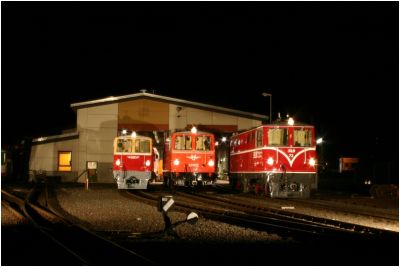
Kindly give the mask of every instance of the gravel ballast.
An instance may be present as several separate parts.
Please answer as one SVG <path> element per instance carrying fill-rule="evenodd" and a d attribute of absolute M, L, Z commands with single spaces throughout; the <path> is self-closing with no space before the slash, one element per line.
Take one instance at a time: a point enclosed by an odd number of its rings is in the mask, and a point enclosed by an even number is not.
<path fill-rule="evenodd" d="M 57 191 L 57 199 L 60 206 L 68 215 L 71 219 L 97 231 L 116 231 L 138 233 L 148 233 L 160 231 L 164 229 L 164 222 L 161 214 L 156 207 L 144 203 L 127 197 L 117 190 L 111 187 L 99 188 L 93 187 L 87 190 L 83 187 L 80 188 L 74 187 L 72 188 L 59 188 Z M 194 240 L 220 241 L 229 242 L 250 240 L 255 241 L 282 241 L 283 239 L 277 235 L 236 226 L 205 219 L 200 217 L 197 223 L 193 225 L 186 223 L 180 225 L 176 227 L 176 232 L 181 239 Z M 168 214 L 171 219 L 172 223 L 179 221 L 185 220 L 187 214 L 181 212 L 171 211 Z"/>

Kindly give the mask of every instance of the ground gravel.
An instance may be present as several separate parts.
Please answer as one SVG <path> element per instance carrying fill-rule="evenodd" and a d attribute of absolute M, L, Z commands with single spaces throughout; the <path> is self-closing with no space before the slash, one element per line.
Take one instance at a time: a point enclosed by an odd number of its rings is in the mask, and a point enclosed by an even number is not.
<path fill-rule="evenodd" d="M 16 225 L 25 224 L 26 222 L 22 215 L 20 215 L 13 211 L 9 208 L 6 206 L 2 204 L 1 207 L 1 225 L 4 226 L 12 226 Z"/>
<path fill-rule="evenodd" d="M 156 207 L 126 197 L 113 187 L 99 188 L 93 187 L 87 190 L 83 187 L 74 187 L 72 188 L 59 188 L 56 192 L 58 204 L 64 212 L 72 220 L 97 231 L 107 231 L 141 233 L 148 233 L 160 231 L 164 229 L 164 222 L 161 214 Z M 287 241 L 277 235 L 236 226 L 210 220 L 201 217 L 195 225 L 185 223 L 176 227 L 176 232 L 181 239 L 192 240 L 200 240 L 230 242 L 244 241 L 248 240 L 255 241 Z M 172 223 L 179 221 L 185 220 L 186 214 L 181 212 L 171 211 L 169 213 Z"/>

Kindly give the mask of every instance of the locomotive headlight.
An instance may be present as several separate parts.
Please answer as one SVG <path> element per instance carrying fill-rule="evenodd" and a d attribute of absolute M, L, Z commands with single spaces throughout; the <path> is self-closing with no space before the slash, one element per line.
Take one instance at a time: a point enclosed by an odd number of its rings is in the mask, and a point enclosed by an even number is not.
<path fill-rule="evenodd" d="M 117 159 L 115 163 L 117 166 L 120 166 L 121 162 L 120 159 Z"/>
<path fill-rule="evenodd" d="M 271 166 L 273 165 L 274 161 L 272 157 L 269 157 L 267 160 L 267 164 Z"/>
<path fill-rule="evenodd" d="M 316 163 L 314 158 L 310 158 L 309 161 L 309 165 L 313 167 L 315 166 L 315 162 Z"/>
<path fill-rule="evenodd" d="M 151 163 L 150 160 L 146 160 L 145 164 L 146 166 L 150 166 Z"/>
<path fill-rule="evenodd" d="M 208 162 L 208 165 L 211 167 L 215 166 L 214 165 L 214 160 L 210 159 Z"/>
<path fill-rule="evenodd" d="M 175 159 L 174 161 L 174 165 L 176 165 L 176 166 L 180 164 L 180 163 L 179 159 Z"/>

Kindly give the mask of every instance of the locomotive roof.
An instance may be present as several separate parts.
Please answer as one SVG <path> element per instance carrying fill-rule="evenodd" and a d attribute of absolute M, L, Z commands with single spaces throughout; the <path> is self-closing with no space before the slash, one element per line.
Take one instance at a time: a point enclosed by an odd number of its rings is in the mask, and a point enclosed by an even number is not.
<path fill-rule="evenodd" d="M 36 138 L 32 139 L 32 145 L 34 145 L 44 143 L 58 142 L 59 141 L 73 139 L 77 139 L 79 136 L 79 132 L 74 132 L 70 133 L 66 133 L 58 135 L 54 135 L 50 136 Z"/>
<path fill-rule="evenodd" d="M 77 103 L 73 103 L 70 105 L 72 109 L 76 110 L 76 109 L 88 107 L 126 101 L 137 99 L 147 99 L 179 105 L 213 111 L 217 111 L 217 112 L 249 118 L 259 120 L 267 120 L 268 116 L 260 114 L 252 113 L 238 110 L 212 105 L 191 101 L 175 98 L 160 95 L 144 92 L 119 96 L 115 97 L 113 96 L 105 98 Z"/>
<path fill-rule="evenodd" d="M 192 134 L 190 135 L 194 134 L 190 131 L 179 131 L 177 132 L 172 133 L 175 134 Z M 193 135 L 200 134 L 206 134 L 213 135 L 213 134 L 209 132 L 198 131 Z"/>
<path fill-rule="evenodd" d="M 130 135 L 121 135 L 116 137 L 115 136 L 115 140 L 117 138 L 130 138 L 134 139 L 136 138 L 147 139 L 152 140 L 152 138 L 147 136 L 137 135 L 134 137 L 133 137 Z"/>
<path fill-rule="evenodd" d="M 280 121 L 276 121 L 270 124 L 264 124 L 261 126 L 290 126 L 292 125 L 288 125 L 288 120 L 282 120 Z M 294 125 L 291 126 L 302 126 L 313 127 L 314 125 L 309 124 L 301 122 L 294 121 Z"/>
<path fill-rule="evenodd" d="M 300 122 L 294 122 L 294 125 L 288 125 L 288 121 L 286 120 L 282 120 L 280 121 L 276 121 L 270 124 L 263 124 L 257 127 L 245 130 L 235 132 L 233 135 L 236 135 L 251 131 L 262 127 L 272 127 L 276 126 L 295 127 L 314 127 L 314 125 L 304 123 Z"/>

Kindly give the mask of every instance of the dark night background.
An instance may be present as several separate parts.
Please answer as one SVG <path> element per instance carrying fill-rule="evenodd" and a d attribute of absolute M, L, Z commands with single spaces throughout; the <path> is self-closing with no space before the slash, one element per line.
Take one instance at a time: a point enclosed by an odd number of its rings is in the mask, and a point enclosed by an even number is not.
<path fill-rule="evenodd" d="M 327 157 L 351 156 L 391 161 L 398 172 L 399 132 L 399 61 L 399 13 L 398 2 L 176 2 L 40 2 L 1 2 L 2 36 L 1 131 L 2 145 L 19 143 L 24 136 L 36 137 L 62 133 L 61 130 L 75 127 L 76 117 L 69 104 L 103 97 L 137 93 L 142 87 L 159 94 L 263 114 L 268 114 L 268 99 L 261 96 L 262 91 L 273 94 L 273 119 L 278 112 L 291 114 L 296 119 L 316 126 L 318 136 L 323 136 L 326 141 Z"/>

